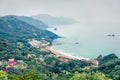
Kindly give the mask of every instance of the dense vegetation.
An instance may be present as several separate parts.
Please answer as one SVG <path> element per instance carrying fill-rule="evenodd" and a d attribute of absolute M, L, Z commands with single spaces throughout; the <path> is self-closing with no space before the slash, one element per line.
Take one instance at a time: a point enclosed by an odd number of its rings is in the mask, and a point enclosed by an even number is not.
<path fill-rule="evenodd" d="M 58 57 L 54 55 L 49 51 L 45 52 L 46 51 L 40 51 L 39 49 L 32 46 L 27 42 L 31 39 L 41 40 L 43 39 L 51 43 L 53 40 L 59 37 L 53 33 L 46 30 L 39 29 L 25 22 L 20 20 L 13 16 L 6 16 L 0 18 L 0 71 L 0 80 L 109 80 L 113 79 L 114 80 L 120 80 L 120 60 L 115 54 L 111 54 L 103 57 L 101 54 L 96 60 L 100 61 L 99 62 L 99 64 L 97 68 L 94 63 L 86 61 L 87 60 L 75 60 L 62 57 Z M 8 66 L 8 60 L 11 59 L 12 57 L 15 61 L 15 65 L 11 66 Z M 33 55 L 29 57 L 28 55 Z M 89 69 L 87 68 L 88 66 L 89 68 Z"/>
<path fill-rule="evenodd" d="M 39 40 L 41 40 L 43 38 L 46 40 L 51 42 L 54 39 L 59 38 L 57 37 L 60 37 L 55 34 L 46 30 L 43 30 L 36 28 L 35 27 L 24 22 L 19 20 L 14 16 L 4 16 L 6 17 L 1 17 L 0 20 L 0 59 L 4 59 L 6 60 L 12 57 L 16 59 L 17 58 L 21 59 L 21 58 L 23 59 L 26 54 L 31 53 L 36 53 L 36 54 L 40 53 L 39 50 L 39 49 L 34 48 L 28 43 L 29 39 L 34 39 L 32 38 Z"/>
<path fill-rule="evenodd" d="M 54 56 L 53 54 L 50 58 L 50 56 L 52 54 L 48 53 L 47 54 L 43 56 L 44 55 L 39 56 L 39 58 L 37 58 L 37 60 L 34 58 L 28 60 L 30 61 L 26 61 L 26 63 L 28 66 L 27 68 L 23 69 L 19 68 L 11 67 L 8 73 L 6 74 L 10 74 L 5 76 L 11 80 L 27 80 L 31 79 L 36 80 L 88 80 L 86 79 L 93 80 L 108 80 L 111 78 L 105 77 L 107 76 L 103 73 L 97 71 L 93 72 L 95 71 L 88 71 L 83 68 L 86 66 L 91 65 L 91 64 L 84 61 L 72 60 L 65 59 L 64 58 L 65 62 L 60 60 L 62 59 L 60 57 L 56 58 L 58 57 L 52 57 Z M 40 59 L 42 58 L 43 60 Z M 80 66 L 83 65 L 82 67 Z"/>
<path fill-rule="evenodd" d="M 40 40 L 41 38 L 45 38 L 47 40 L 51 41 L 56 38 L 57 38 L 59 37 L 55 34 L 49 31 L 45 30 L 39 29 L 29 24 L 27 24 L 27 23 L 20 20 L 13 16 L 4 16 L 6 17 L 1 17 L 0 20 L 0 37 L 4 39 L 8 39 L 13 40 L 16 42 L 18 42 L 15 40 L 24 41 L 25 41 L 29 39 L 35 38 Z"/>
<path fill-rule="evenodd" d="M 101 62 L 100 63 L 99 67 L 94 70 L 100 71 L 106 74 L 107 74 L 108 77 L 110 77 L 115 80 L 120 80 L 120 59 L 114 54 L 109 54 L 111 55 L 104 56 Z"/>

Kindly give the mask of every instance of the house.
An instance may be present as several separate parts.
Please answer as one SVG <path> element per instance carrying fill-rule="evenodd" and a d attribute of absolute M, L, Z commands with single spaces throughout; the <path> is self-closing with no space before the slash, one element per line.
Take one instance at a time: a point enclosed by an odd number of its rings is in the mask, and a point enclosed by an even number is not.
<path fill-rule="evenodd" d="M 9 59 L 8 61 L 8 65 L 13 66 L 14 66 L 15 62 L 14 63 L 14 59 Z"/>

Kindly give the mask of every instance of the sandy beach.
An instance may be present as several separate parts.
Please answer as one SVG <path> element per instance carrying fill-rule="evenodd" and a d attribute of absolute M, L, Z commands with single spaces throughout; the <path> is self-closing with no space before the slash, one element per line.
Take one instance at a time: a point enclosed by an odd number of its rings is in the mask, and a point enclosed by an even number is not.
<path fill-rule="evenodd" d="M 33 47 L 40 48 L 40 51 L 50 51 L 55 55 L 58 57 L 60 56 L 66 58 L 70 59 L 83 60 L 92 60 L 90 59 L 79 56 L 75 56 L 71 55 L 68 53 L 67 53 L 60 51 L 54 49 L 52 45 L 50 46 L 49 47 L 46 43 L 36 40 L 33 39 L 30 41 L 29 42 Z"/>
<path fill-rule="evenodd" d="M 50 51 L 55 55 L 59 57 L 60 56 L 65 58 L 72 59 L 83 60 L 87 60 L 87 59 L 82 57 L 76 56 L 71 55 L 60 51 L 55 50 L 52 45 L 50 46 L 49 47 L 46 43 L 33 39 L 30 41 L 29 42 L 33 47 L 40 48 L 40 51 Z"/>
<path fill-rule="evenodd" d="M 59 57 L 63 57 L 68 59 L 81 60 L 86 60 L 84 61 L 95 63 L 97 65 L 98 65 L 98 61 L 94 60 L 93 60 L 79 56 L 74 56 L 64 52 L 60 51 L 54 49 L 52 45 L 50 46 L 46 45 L 45 43 L 40 43 L 42 42 L 32 39 L 34 40 L 28 42 L 32 45 L 32 46 L 40 49 L 40 51 L 47 51 L 45 52 L 50 51 L 56 56 Z M 43 45 L 44 44 L 44 47 Z M 42 46 L 41 47 L 41 45 L 42 45 Z"/>
<path fill-rule="evenodd" d="M 70 59 L 74 59 L 81 60 L 86 60 L 86 58 L 75 56 L 73 56 L 69 54 L 55 50 L 52 46 L 46 46 L 46 49 L 52 52 L 54 55 L 59 56 Z"/>
<path fill-rule="evenodd" d="M 86 60 L 84 61 L 89 62 L 95 64 L 96 66 L 97 67 L 99 63 L 97 60 L 94 60 L 87 58 L 77 56 L 73 56 L 69 54 L 62 52 L 60 52 L 56 50 L 51 46 L 47 46 L 46 49 L 50 51 L 55 55 L 59 57 L 60 56 L 68 59 L 81 60 Z"/>

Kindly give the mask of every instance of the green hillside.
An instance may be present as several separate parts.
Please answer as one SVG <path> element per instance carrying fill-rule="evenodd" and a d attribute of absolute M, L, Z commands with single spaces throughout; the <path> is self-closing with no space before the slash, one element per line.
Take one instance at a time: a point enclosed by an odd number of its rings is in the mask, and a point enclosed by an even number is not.
<path fill-rule="evenodd" d="M 36 27 L 25 22 L 20 20 L 13 16 L 3 16 L 5 17 L 0 17 L 0 34 L 1 32 L 0 37 L 5 39 L 8 38 L 6 39 L 11 39 L 12 37 L 13 40 L 18 39 L 22 39 L 20 40 L 24 39 L 25 40 L 34 38 L 39 39 L 44 38 L 42 37 L 46 38 L 45 37 L 49 40 L 52 40 L 59 37 L 60 36 L 58 36 L 55 34 L 49 31 L 36 28 Z"/>
<path fill-rule="evenodd" d="M 22 21 L 14 16 L 3 16 L 5 17 L 0 17 L 0 80 L 120 80 L 120 59 L 114 54 L 112 54 L 104 56 L 100 55 L 97 59 L 91 61 L 85 60 L 83 60 L 71 59 L 59 56 L 54 55 L 51 51 L 42 51 L 39 49 L 47 47 L 45 46 L 44 46 L 37 48 L 31 45 L 29 42 L 30 41 L 34 40 L 39 42 L 40 43 L 51 43 L 46 46 L 50 46 L 53 40 L 61 37 L 51 32 L 44 29 L 39 29 L 32 25 L 27 23 L 27 22 Z M 99 64 L 100 65 L 96 65 L 95 61 L 98 60 Z M 14 65 L 12 61 L 11 63 L 10 60 L 14 60 Z"/>

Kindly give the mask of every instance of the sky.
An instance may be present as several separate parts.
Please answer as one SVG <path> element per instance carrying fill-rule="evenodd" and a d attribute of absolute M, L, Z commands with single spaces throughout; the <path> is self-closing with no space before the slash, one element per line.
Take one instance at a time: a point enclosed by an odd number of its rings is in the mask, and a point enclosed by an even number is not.
<path fill-rule="evenodd" d="M 90 18 L 94 18 L 94 21 L 99 18 L 99 19 L 104 18 L 105 21 L 106 19 L 106 18 L 110 20 L 111 19 L 116 19 L 120 18 L 120 0 L 0 0 L 0 15 L 25 15 L 29 16 L 37 14 L 48 14 L 56 16 L 61 16 L 72 17 L 77 19 L 78 18 L 82 18 L 89 20 Z"/>
<path fill-rule="evenodd" d="M 106 25 L 108 24 L 113 26 L 116 25 L 120 25 L 120 0 L 0 0 L 0 15 L 19 15 L 30 16 L 38 14 L 49 14 L 53 16 L 60 16 L 72 18 L 86 25 L 86 26 L 91 25 L 97 25 L 102 24 Z"/>

